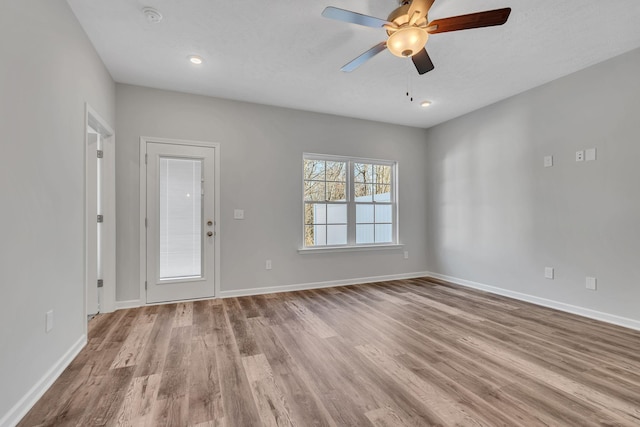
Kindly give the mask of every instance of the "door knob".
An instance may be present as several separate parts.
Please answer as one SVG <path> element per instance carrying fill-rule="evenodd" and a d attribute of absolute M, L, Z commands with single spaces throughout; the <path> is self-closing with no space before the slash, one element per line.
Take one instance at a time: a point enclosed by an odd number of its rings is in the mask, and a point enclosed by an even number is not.
<path fill-rule="evenodd" d="M 214 223 L 210 220 L 206 222 L 208 223 L 207 224 L 208 226 L 212 226 L 213 224 Z"/>
<path fill-rule="evenodd" d="M 211 237 L 212 235 L 213 237 L 213 233 L 214 232 L 211 231 L 207 232 L 207 236 Z"/>

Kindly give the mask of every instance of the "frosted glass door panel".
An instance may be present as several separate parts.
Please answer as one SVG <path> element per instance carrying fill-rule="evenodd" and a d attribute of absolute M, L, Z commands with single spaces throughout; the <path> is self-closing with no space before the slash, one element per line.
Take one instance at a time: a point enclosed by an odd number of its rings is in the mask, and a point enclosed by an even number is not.
<path fill-rule="evenodd" d="M 203 268 L 202 251 L 203 242 L 202 217 L 202 160 L 165 157 L 160 157 L 159 172 L 159 191 L 160 251 L 159 276 L 160 280 L 170 280 L 202 277 Z"/>

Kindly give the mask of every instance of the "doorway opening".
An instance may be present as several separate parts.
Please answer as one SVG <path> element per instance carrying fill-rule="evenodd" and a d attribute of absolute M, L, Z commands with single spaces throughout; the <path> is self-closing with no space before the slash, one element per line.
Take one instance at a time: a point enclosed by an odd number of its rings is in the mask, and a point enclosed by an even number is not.
<path fill-rule="evenodd" d="M 114 131 L 90 106 L 86 104 L 85 153 L 85 316 L 89 319 L 101 312 L 112 312 L 115 307 L 115 162 Z"/>

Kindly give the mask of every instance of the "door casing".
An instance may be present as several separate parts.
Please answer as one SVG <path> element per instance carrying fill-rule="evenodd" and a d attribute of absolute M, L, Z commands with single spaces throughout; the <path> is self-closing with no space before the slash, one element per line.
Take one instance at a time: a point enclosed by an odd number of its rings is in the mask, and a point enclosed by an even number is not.
<path fill-rule="evenodd" d="M 95 173 L 95 168 L 90 168 L 88 162 L 96 162 L 95 152 L 89 156 L 89 137 L 88 127 L 92 128 L 100 134 L 102 141 L 102 148 L 104 155 L 101 161 L 102 198 L 103 208 L 101 213 L 104 217 L 104 221 L 101 226 L 102 230 L 102 252 L 101 256 L 103 285 L 100 311 L 104 313 L 115 311 L 116 279 L 116 256 L 115 249 L 116 241 L 115 178 L 115 132 L 109 125 L 89 104 L 85 104 L 84 148 L 85 156 L 85 194 L 84 237 L 85 243 L 84 276 L 85 280 L 84 297 L 83 323 L 87 328 L 87 302 L 88 286 L 97 286 L 95 279 L 88 277 L 88 259 L 97 259 L 97 247 L 93 248 L 89 246 L 88 238 L 90 233 L 96 233 L 97 217 L 92 213 L 90 218 L 88 212 L 95 212 L 95 205 L 91 210 L 88 203 L 93 203 L 87 192 L 97 190 L 87 185 L 87 173 Z"/>

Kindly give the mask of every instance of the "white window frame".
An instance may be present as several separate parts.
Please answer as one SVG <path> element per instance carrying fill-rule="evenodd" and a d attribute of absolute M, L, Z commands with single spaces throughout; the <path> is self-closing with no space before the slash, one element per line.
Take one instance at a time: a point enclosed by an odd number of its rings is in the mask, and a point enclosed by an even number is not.
<path fill-rule="evenodd" d="M 398 190 L 398 161 L 389 160 L 320 154 L 315 153 L 303 153 L 302 160 L 302 170 L 304 170 L 304 160 L 313 160 L 347 162 L 346 192 L 347 206 L 347 243 L 342 245 L 305 246 L 305 207 L 307 203 L 305 200 L 304 175 L 300 181 L 301 185 L 302 214 L 301 218 L 302 228 L 302 242 L 298 252 L 300 253 L 353 251 L 391 249 L 404 247 L 399 241 L 399 213 Z M 356 211 L 354 169 L 354 163 L 358 163 L 391 166 L 391 195 L 392 217 L 392 242 L 356 244 Z M 325 201 L 319 203 L 333 203 Z M 375 206 L 375 201 L 370 203 Z"/>

